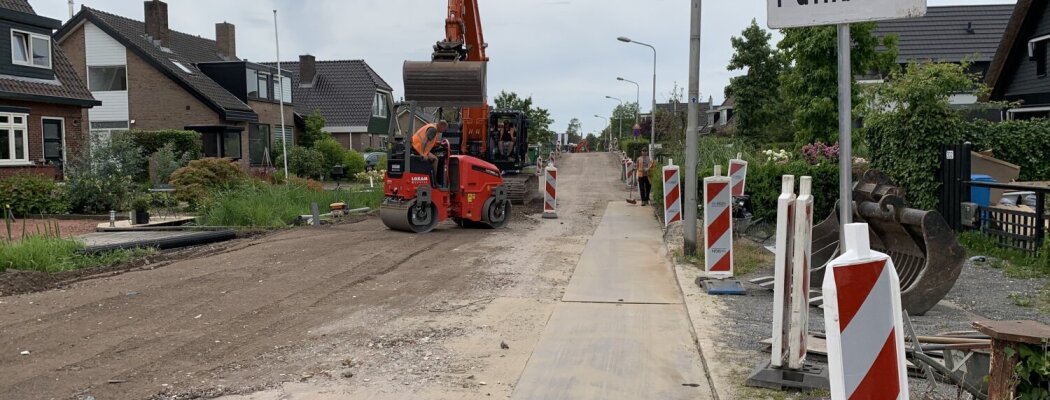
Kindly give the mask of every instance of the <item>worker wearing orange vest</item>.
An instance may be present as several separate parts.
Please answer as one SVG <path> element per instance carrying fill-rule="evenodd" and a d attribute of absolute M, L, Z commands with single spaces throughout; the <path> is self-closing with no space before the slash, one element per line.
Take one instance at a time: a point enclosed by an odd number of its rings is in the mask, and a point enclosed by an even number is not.
<path fill-rule="evenodd" d="M 448 123 L 443 120 L 438 122 L 425 125 L 416 131 L 412 138 L 412 145 L 415 153 L 432 163 L 435 176 L 437 176 L 438 162 L 438 158 L 431 153 L 432 149 L 442 140 L 442 134 L 448 129 Z"/>

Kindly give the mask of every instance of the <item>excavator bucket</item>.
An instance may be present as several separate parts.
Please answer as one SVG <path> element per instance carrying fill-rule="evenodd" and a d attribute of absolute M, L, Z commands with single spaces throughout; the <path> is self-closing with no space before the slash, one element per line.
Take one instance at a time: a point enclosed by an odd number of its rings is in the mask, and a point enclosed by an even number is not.
<path fill-rule="evenodd" d="M 448 61 L 437 61 L 419 62 L 405 61 L 403 69 L 403 73 L 405 93 L 405 100 L 412 102 L 421 107 L 480 107 L 486 105 L 486 77 L 487 71 L 486 62 Z"/>
<path fill-rule="evenodd" d="M 954 233 L 939 213 L 910 208 L 904 200 L 902 190 L 892 185 L 888 178 L 875 171 L 868 171 L 863 180 L 854 186 L 854 221 L 868 224 L 872 249 L 891 255 L 900 278 L 902 305 L 911 315 L 923 315 L 947 295 L 959 277 L 965 260 L 965 254 Z M 811 275 L 812 287 L 821 288 L 827 263 L 840 254 L 839 243 L 841 225 L 836 208 L 829 217 L 813 229 L 813 246 L 812 263 L 816 266 Z"/>

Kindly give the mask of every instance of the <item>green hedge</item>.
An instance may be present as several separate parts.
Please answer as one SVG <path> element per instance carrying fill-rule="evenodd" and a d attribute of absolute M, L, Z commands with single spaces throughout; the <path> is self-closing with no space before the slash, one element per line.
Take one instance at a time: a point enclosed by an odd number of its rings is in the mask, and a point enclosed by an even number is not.
<path fill-rule="evenodd" d="M 994 123 L 982 120 L 963 123 L 960 130 L 964 140 L 973 143 L 976 151 L 991 150 L 996 158 L 1021 166 L 1020 181 L 1043 181 L 1050 180 L 1050 120 L 1042 120 L 1008 121 L 1000 123 Z"/>
<path fill-rule="evenodd" d="M 130 130 L 122 134 L 133 142 L 136 147 L 140 148 L 145 156 L 150 156 L 159 150 L 167 144 L 172 144 L 180 156 L 187 153 L 191 154 L 193 158 L 198 158 L 202 150 L 202 138 L 199 132 L 179 130 L 160 130 L 156 131 L 136 130 Z"/>
<path fill-rule="evenodd" d="M 64 188 L 56 183 L 54 179 L 36 175 L 25 174 L 14 176 L 0 180 L 0 208 L 9 207 L 16 217 L 23 217 L 33 214 L 60 214 L 68 212 L 70 207 L 68 196 L 66 196 Z"/>
<path fill-rule="evenodd" d="M 620 148 L 625 152 L 628 157 L 635 159 L 640 156 L 642 150 L 648 148 L 649 144 L 649 140 L 638 138 L 623 139 L 620 144 Z"/>

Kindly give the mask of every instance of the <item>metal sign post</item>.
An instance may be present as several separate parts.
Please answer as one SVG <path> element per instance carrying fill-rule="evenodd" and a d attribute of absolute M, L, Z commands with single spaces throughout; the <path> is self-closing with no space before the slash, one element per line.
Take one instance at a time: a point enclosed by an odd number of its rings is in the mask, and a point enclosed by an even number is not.
<path fill-rule="evenodd" d="M 840 174 L 839 178 L 840 200 L 840 222 L 843 226 L 852 223 L 852 115 L 852 80 L 851 57 L 851 34 L 849 24 L 839 24 L 837 28 L 838 32 L 838 95 L 839 117 L 839 162 Z M 845 229 L 840 229 L 840 243 L 844 243 Z"/>

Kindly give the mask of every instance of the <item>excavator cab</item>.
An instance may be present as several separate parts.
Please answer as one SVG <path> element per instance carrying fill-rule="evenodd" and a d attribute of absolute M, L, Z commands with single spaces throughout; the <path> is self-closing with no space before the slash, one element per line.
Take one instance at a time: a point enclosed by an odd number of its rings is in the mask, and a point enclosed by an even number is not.
<path fill-rule="evenodd" d="M 519 173 L 528 163 L 528 134 L 530 123 L 524 112 L 513 110 L 495 110 L 490 112 L 490 119 L 488 129 L 489 151 L 487 157 L 482 157 L 497 166 L 505 173 Z M 509 150 L 503 147 L 506 140 L 511 143 Z M 515 133 L 513 138 L 509 135 L 512 128 Z"/>

